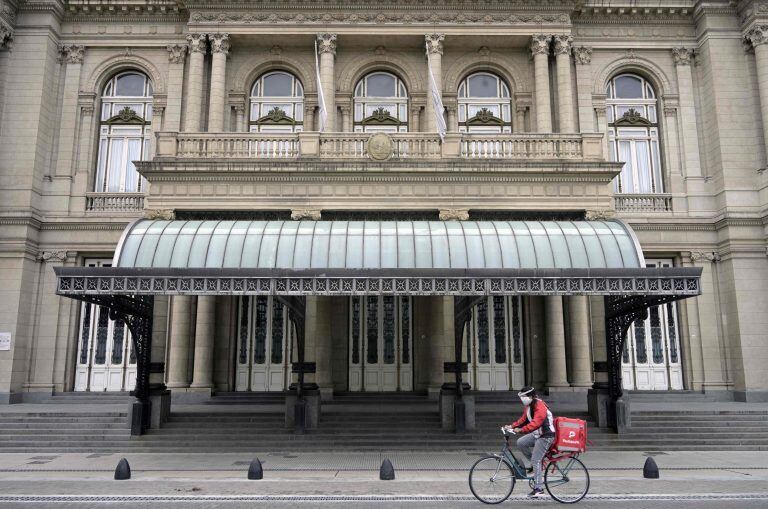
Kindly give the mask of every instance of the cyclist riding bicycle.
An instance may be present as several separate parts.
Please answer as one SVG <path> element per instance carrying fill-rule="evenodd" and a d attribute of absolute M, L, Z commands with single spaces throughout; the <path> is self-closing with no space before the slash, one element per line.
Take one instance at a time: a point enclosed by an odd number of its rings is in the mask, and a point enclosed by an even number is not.
<path fill-rule="evenodd" d="M 552 445 L 555 438 L 555 431 L 553 415 L 544 401 L 538 398 L 534 388 L 529 386 L 520 391 L 518 395 L 524 407 L 523 413 L 520 419 L 507 426 L 515 433 L 525 435 L 517 440 L 517 446 L 526 458 L 531 461 L 534 478 L 534 488 L 527 496 L 533 499 L 544 495 L 542 473 L 542 460 Z"/>

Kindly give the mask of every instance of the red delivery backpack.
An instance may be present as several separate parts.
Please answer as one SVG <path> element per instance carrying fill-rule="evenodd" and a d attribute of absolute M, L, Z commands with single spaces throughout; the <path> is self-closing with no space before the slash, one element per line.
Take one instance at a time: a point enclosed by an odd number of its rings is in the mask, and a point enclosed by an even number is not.
<path fill-rule="evenodd" d="M 558 417 L 554 419 L 556 435 L 553 447 L 557 452 L 582 452 L 586 451 L 587 439 L 587 429 L 586 422 L 583 420 L 564 417 Z"/>

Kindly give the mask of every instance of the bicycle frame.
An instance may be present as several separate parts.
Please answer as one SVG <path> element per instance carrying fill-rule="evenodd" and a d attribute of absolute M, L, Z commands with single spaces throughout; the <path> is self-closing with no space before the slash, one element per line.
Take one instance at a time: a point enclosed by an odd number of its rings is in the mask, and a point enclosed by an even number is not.
<path fill-rule="evenodd" d="M 542 472 L 546 471 L 550 464 L 555 464 L 555 467 L 563 477 L 563 481 L 557 481 L 555 485 L 564 484 L 568 482 L 568 477 L 567 475 L 571 468 L 574 460 L 580 454 L 572 452 L 558 453 L 551 450 L 547 452 L 542 461 Z M 510 435 L 504 432 L 505 444 L 500 455 L 495 455 L 509 464 L 513 471 L 516 479 L 523 480 L 534 481 L 534 475 L 527 476 L 524 465 L 516 458 L 510 449 L 509 444 Z M 558 465 L 565 460 L 570 460 L 563 466 Z M 496 473 L 498 475 L 498 468 Z"/>

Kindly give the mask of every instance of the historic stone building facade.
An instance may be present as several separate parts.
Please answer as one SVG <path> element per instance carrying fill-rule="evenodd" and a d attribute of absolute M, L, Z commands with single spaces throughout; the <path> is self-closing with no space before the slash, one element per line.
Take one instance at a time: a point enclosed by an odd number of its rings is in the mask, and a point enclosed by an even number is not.
<path fill-rule="evenodd" d="M 681 0 L 672 2 L 563 0 L 332 2 L 157 0 L 0 0 L 0 334 L 0 402 L 39 401 L 58 391 L 129 391 L 136 380 L 136 361 L 126 325 L 99 307 L 56 296 L 55 267 L 110 266 L 118 245 L 131 260 L 169 258 L 171 266 L 209 266 L 219 240 L 259 229 L 260 240 L 287 233 L 321 235 L 343 225 L 349 252 L 367 256 L 363 239 L 405 227 L 454 228 L 525 228 L 533 256 L 552 228 L 576 228 L 588 219 L 606 228 L 621 219 L 636 232 L 647 266 L 702 267 L 701 297 L 657 306 L 630 327 L 621 367 L 625 389 L 702 391 L 741 401 L 768 401 L 768 171 L 768 3 L 764 0 Z M 453 298 L 434 295 L 362 295 L 306 298 L 306 358 L 317 366 L 311 378 L 327 398 L 335 391 L 438 391 L 446 379 L 443 363 L 454 360 Z M 286 307 L 273 296 L 178 296 L 155 296 L 153 346 L 165 362 L 164 381 L 176 399 L 198 400 L 218 391 L 283 391 L 291 384 L 295 342 Z M 511 390 L 529 384 L 581 398 L 600 376 L 605 356 L 603 299 L 586 295 L 490 296 L 473 309 L 465 344 L 469 383 L 478 390 Z M 177 229 L 174 244 L 132 248 L 120 239 L 129 223 L 140 218 L 154 219 L 135 228 Z M 241 244 L 237 255 L 222 250 L 219 268 L 247 252 L 257 259 L 268 250 Z M 205 244 L 181 261 L 173 258 L 184 239 Z M 435 94 L 442 100 L 446 133 L 441 140 Z M 300 256 L 303 248 L 297 244 L 275 256 Z M 538 267 L 559 267 L 556 259 Z"/>

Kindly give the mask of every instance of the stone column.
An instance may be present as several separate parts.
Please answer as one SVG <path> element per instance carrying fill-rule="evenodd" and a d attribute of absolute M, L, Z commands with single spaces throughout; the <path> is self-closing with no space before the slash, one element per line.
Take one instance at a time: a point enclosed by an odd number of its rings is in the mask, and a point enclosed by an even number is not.
<path fill-rule="evenodd" d="M 304 131 L 315 131 L 316 129 L 314 121 L 314 116 L 316 105 L 312 104 L 305 104 L 304 117 Z"/>
<path fill-rule="evenodd" d="M 516 133 L 521 133 L 525 132 L 525 118 L 527 106 L 522 106 L 518 105 L 515 109 L 515 121 L 513 125 L 513 131 Z"/>
<path fill-rule="evenodd" d="M 189 361 L 191 308 L 192 304 L 190 296 L 178 295 L 172 298 L 170 349 L 168 357 L 168 388 L 184 388 L 189 387 L 188 365 Z"/>
<path fill-rule="evenodd" d="M 322 400 L 333 400 L 333 390 L 332 363 L 333 359 L 332 338 L 332 323 L 333 304 L 332 297 L 318 296 L 308 298 L 308 307 L 310 298 L 314 300 L 314 323 L 308 323 L 308 332 L 314 336 L 314 347 L 316 367 L 315 381 L 319 386 Z"/>
<path fill-rule="evenodd" d="M 591 93 L 592 93 L 592 69 L 591 64 L 592 52 L 592 48 L 587 46 L 579 46 L 572 49 L 576 68 L 578 123 L 581 132 L 595 132 L 595 127 Z"/>
<path fill-rule="evenodd" d="M 421 105 L 415 105 L 411 107 L 411 115 L 409 121 L 409 128 L 411 132 L 420 132 L 421 130 L 420 123 L 420 119 Z"/>
<path fill-rule="evenodd" d="M 447 131 L 455 133 L 459 131 L 458 119 L 457 110 L 457 105 L 456 104 L 446 107 L 448 120 L 447 123 Z"/>
<path fill-rule="evenodd" d="M 235 120 L 236 130 L 239 132 L 248 132 L 249 128 L 245 120 L 245 111 L 246 107 L 245 104 L 237 104 L 233 106 L 235 113 Z"/>
<path fill-rule="evenodd" d="M 64 75 L 64 87 L 61 108 L 61 116 L 58 123 L 59 131 L 59 139 L 57 163 L 55 175 L 59 177 L 70 177 L 75 169 L 75 137 L 78 112 L 78 97 L 82 64 L 84 59 L 85 47 L 81 45 L 62 45 L 60 49 L 62 63 L 66 64 Z"/>
<path fill-rule="evenodd" d="M 536 132 L 543 133 L 547 133 L 552 132 L 552 126 L 550 100 L 549 71 L 549 48 L 551 39 L 551 35 L 545 34 L 536 34 L 532 36 L 530 48 L 534 61 L 534 76 L 535 96 L 536 118 Z"/>
<path fill-rule="evenodd" d="M 229 34 L 223 33 L 209 34 L 211 46 L 212 58 L 208 123 L 208 132 L 223 132 L 224 126 L 224 112 L 226 96 L 226 62 L 230 47 L 230 41 Z"/>
<path fill-rule="evenodd" d="M 199 296 L 197 299 L 197 308 L 195 333 L 193 379 L 190 387 L 198 389 L 202 389 L 210 391 L 213 386 L 212 376 L 213 370 L 213 353 L 215 330 L 215 314 L 216 298 L 213 296 Z"/>
<path fill-rule="evenodd" d="M 351 109 L 349 105 L 343 105 L 339 107 L 342 119 L 341 125 L 342 123 L 342 132 L 353 132 L 352 125 L 352 120 Z"/>
<path fill-rule="evenodd" d="M 182 98 L 183 94 L 184 74 L 184 67 L 187 49 L 187 45 L 177 44 L 171 44 L 167 46 L 169 60 L 167 86 L 167 93 L 166 114 L 164 126 L 164 130 L 169 131 L 179 131 L 181 126 Z"/>
<path fill-rule="evenodd" d="M 556 58 L 557 80 L 558 91 L 559 131 L 562 133 L 572 133 L 576 131 L 573 113 L 573 92 L 571 70 L 571 46 L 573 38 L 567 34 L 559 34 L 554 37 L 554 51 Z"/>
<path fill-rule="evenodd" d="M 694 51 L 688 48 L 679 47 L 671 49 L 676 70 L 679 94 L 679 106 L 682 120 L 681 129 L 683 147 L 685 176 L 702 176 L 698 139 L 696 111 L 694 103 L 694 94 L 691 67 Z M 762 77 L 768 80 L 768 72 Z"/>
<path fill-rule="evenodd" d="M 545 308 L 547 355 L 547 368 L 548 372 L 547 383 L 547 388 L 556 390 L 569 387 L 567 379 L 565 343 L 565 336 L 562 297 L 558 295 L 545 297 Z"/>
<path fill-rule="evenodd" d="M 754 47 L 757 72 L 757 80 L 759 91 L 763 127 L 764 141 L 767 151 L 768 149 L 768 25 L 757 25 L 751 29 L 747 36 Z"/>
<path fill-rule="evenodd" d="M 190 59 L 187 86 L 186 100 L 184 110 L 184 131 L 189 132 L 198 132 L 202 130 L 202 98 L 203 84 L 204 58 L 206 50 L 206 34 L 193 33 L 188 35 Z"/>
<path fill-rule="evenodd" d="M 317 46 L 319 54 L 320 76 L 323 95 L 327 112 L 327 121 L 325 131 L 330 132 L 337 131 L 336 114 L 335 60 L 337 44 L 336 43 L 337 35 L 330 33 L 322 33 L 317 35 Z"/>
<path fill-rule="evenodd" d="M 607 107 L 604 98 L 596 102 L 593 97 L 593 108 L 595 112 L 597 124 L 597 131 L 603 134 L 602 143 L 603 154 L 606 160 L 613 160 L 613 155 L 609 153 L 609 148 L 607 138 Z"/>
<path fill-rule="evenodd" d="M 571 359 L 573 363 L 571 371 L 572 377 L 571 383 L 572 387 L 586 389 L 592 386 L 592 377 L 589 317 L 588 297 L 584 296 L 568 296 L 569 336 L 571 343 Z"/>
<path fill-rule="evenodd" d="M 433 75 L 438 92 L 442 95 L 442 61 L 444 34 L 438 33 L 424 35 L 429 56 L 427 74 L 427 94 L 425 115 L 426 113 L 425 131 L 431 133 L 437 132 L 436 116 L 429 83 L 429 74 L 430 68 Z M 438 113 L 442 115 L 443 111 Z"/>

